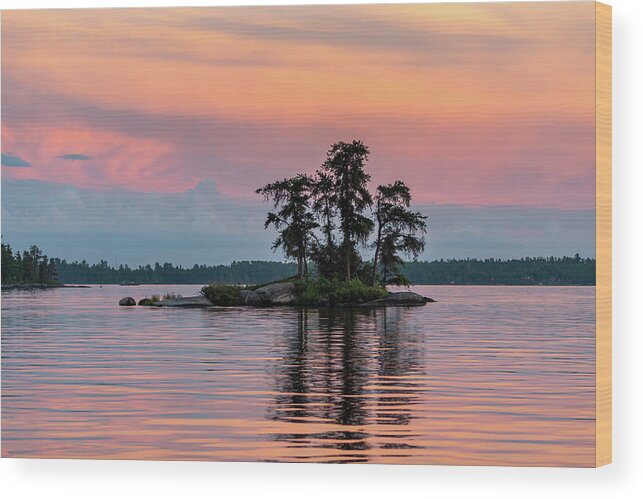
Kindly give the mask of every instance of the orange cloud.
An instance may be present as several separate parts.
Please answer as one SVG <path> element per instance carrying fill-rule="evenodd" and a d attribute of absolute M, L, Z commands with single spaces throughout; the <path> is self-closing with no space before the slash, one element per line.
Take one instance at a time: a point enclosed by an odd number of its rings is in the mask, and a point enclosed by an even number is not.
<path fill-rule="evenodd" d="M 400 168 L 419 185 L 417 197 L 427 202 L 536 204 L 577 207 L 592 206 L 594 95 L 594 10 L 592 2 L 457 4 L 243 8 L 10 11 L 3 13 L 3 140 L 35 164 L 32 171 L 11 172 L 16 176 L 36 175 L 43 180 L 72 182 L 78 185 L 111 185 L 143 190 L 180 190 L 205 178 L 216 178 L 223 190 L 238 196 L 253 190 L 258 179 L 272 174 L 314 169 L 330 141 L 356 137 L 364 139 L 374 151 L 372 164 L 377 178 L 386 178 L 386 169 Z M 77 151 L 82 144 L 96 166 L 55 162 L 54 156 Z M 153 120 L 176 123 L 176 130 L 159 129 Z M 132 125 L 133 116 L 148 116 L 145 126 Z M 24 113 L 30 113 L 31 126 L 24 126 Z M 82 143 L 66 148 L 72 138 Z"/>

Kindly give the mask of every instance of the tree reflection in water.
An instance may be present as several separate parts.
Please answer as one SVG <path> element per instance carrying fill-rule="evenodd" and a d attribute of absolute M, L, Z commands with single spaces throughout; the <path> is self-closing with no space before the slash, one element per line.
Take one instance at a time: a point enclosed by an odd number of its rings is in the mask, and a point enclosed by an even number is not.
<path fill-rule="evenodd" d="M 327 449 L 329 462 L 354 462 L 365 461 L 378 449 L 403 449 L 412 447 L 412 435 L 386 432 L 385 425 L 407 425 L 413 416 L 414 395 L 417 385 L 413 380 L 420 376 L 422 350 L 420 336 L 407 328 L 405 320 L 408 308 L 362 309 L 342 309 L 301 309 L 293 312 L 292 327 L 286 328 L 278 340 L 276 350 L 284 353 L 274 364 L 274 374 L 277 394 L 268 409 L 270 419 L 301 426 L 301 430 L 276 434 L 275 439 L 292 443 L 292 447 Z M 328 431 L 318 431 L 322 425 L 329 425 Z"/>

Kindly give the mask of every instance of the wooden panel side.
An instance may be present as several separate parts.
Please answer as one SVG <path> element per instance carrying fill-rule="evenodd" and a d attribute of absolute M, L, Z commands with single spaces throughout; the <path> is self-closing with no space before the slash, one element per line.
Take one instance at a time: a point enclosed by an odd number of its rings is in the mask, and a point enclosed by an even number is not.
<path fill-rule="evenodd" d="M 596 467 L 610 463 L 612 459 L 612 347 L 611 343 L 612 327 L 612 293 L 611 289 L 612 273 L 612 231 L 611 224 L 612 212 L 612 145 L 612 21 L 611 6 L 596 2 L 596 259 L 596 446 Z"/>

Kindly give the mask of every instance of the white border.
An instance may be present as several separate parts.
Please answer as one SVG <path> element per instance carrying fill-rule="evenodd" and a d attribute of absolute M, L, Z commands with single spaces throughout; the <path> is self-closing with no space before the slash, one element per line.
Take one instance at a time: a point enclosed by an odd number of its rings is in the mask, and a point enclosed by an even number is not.
<path fill-rule="evenodd" d="M 614 222 L 614 265 L 613 284 L 614 306 L 613 348 L 614 354 L 614 464 L 598 469 L 504 468 L 420 466 L 263 464 L 120 461 L 92 461 L 4 459 L 0 461 L 0 495 L 11 498 L 96 498 L 145 497 L 168 498 L 205 496 L 221 498 L 236 497 L 297 497 L 333 499 L 343 497 L 393 498 L 420 497 L 494 499 L 509 498 L 620 498 L 643 497 L 643 448 L 642 433 L 643 329 L 639 312 L 643 280 L 641 218 L 643 211 L 642 103 L 643 3 L 639 0 L 610 0 L 613 7 L 614 55 Z M 49 0 L 0 0 L 0 8 L 27 8 L 125 6 L 234 5 L 324 3 L 347 3 L 339 1 L 249 0 L 241 3 L 228 0 L 191 1 L 143 0 Z M 352 3 L 375 3 L 357 0 Z"/>

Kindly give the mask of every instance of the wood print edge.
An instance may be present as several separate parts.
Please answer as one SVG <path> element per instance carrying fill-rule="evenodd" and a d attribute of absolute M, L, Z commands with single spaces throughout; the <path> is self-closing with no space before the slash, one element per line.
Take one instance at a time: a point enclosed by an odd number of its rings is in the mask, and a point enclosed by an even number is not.
<path fill-rule="evenodd" d="M 611 271 L 612 263 L 612 230 L 611 226 L 612 210 L 612 75 L 612 6 L 596 2 L 596 108 L 595 112 L 596 122 L 596 410 L 595 466 L 600 466 L 611 463 L 612 459 L 612 309 Z"/>

